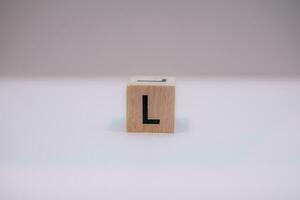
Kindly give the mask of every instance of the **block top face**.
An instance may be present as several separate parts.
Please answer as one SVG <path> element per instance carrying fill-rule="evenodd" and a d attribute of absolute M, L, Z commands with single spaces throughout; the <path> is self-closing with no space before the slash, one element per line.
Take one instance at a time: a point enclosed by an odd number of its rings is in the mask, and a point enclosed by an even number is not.
<path fill-rule="evenodd" d="M 161 86 L 175 86 L 175 77 L 161 76 L 134 76 L 136 77 L 131 77 L 130 81 L 129 81 L 128 85 L 144 85 Z"/>

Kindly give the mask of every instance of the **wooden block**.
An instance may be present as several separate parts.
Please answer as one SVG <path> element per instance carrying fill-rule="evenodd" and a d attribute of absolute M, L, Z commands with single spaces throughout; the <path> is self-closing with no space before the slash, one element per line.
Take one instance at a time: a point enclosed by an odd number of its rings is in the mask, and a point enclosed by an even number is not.
<path fill-rule="evenodd" d="M 175 78 L 169 77 L 133 77 L 127 86 L 127 132 L 151 132 L 174 133 L 175 104 Z"/>

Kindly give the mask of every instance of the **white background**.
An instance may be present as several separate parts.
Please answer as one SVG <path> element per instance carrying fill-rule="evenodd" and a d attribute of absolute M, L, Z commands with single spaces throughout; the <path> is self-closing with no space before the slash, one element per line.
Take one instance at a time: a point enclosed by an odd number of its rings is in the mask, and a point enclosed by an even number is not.
<path fill-rule="evenodd" d="M 166 199 L 291 200 L 300 200 L 300 78 L 300 1 L 292 0 L 144 0 L 0 0 L 0 200 L 131 199 L 141 200 Z M 160 75 L 177 76 L 176 113 L 176 134 L 126 134 L 125 129 L 125 95 L 127 79 L 134 75 Z"/>
<path fill-rule="evenodd" d="M 176 134 L 129 134 L 125 132 L 125 101 L 126 79 L 4 79 L 0 79 L 0 199 L 123 199 L 273 199 L 300 199 L 299 181 L 300 175 L 299 135 L 300 131 L 300 81 L 295 79 L 178 79 L 176 89 Z"/>

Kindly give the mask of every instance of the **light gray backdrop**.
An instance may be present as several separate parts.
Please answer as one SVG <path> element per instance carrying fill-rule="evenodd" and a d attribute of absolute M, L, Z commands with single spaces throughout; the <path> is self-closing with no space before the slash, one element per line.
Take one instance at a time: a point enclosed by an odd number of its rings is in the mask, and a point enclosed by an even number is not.
<path fill-rule="evenodd" d="M 114 1 L 48 0 L 44 1 L 24 0 L 0 0 L 0 76 L 48 76 L 77 77 L 131 75 L 139 74 L 150 75 L 165 74 L 183 76 L 300 76 L 300 1 L 295 0 L 223 1 L 176 1 L 172 0 L 162 1 Z"/>

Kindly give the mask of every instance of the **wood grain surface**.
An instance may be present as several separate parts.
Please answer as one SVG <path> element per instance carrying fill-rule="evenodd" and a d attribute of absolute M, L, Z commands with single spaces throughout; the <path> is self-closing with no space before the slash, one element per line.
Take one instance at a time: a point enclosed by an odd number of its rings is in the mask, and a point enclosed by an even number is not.
<path fill-rule="evenodd" d="M 174 133 L 175 104 L 175 85 L 167 83 L 156 82 L 155 84 L 152 83 L 148 85 L 146 84 L 136 84 L 132 83 L 127 86 L 127 132 L 141 132 Z M 159 124 L 143 124 L 143 95 L 148 95 L 148 119 L 159 119 Z"/>

